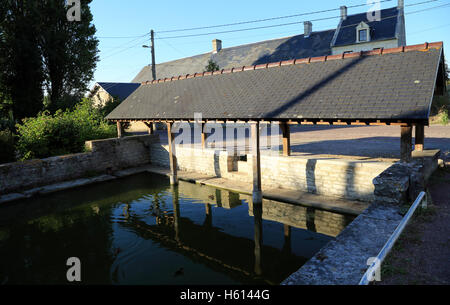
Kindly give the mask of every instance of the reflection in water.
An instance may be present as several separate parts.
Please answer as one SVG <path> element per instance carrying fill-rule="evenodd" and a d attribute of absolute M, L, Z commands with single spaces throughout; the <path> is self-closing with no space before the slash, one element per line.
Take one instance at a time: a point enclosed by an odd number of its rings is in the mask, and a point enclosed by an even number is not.
<path fill-rule="evenodd" d="M 283 250 L 282 248 L 283 253 L 289 254 L 291 251 L 291 227 L 288 225 L 284 224 L 283 226 L 284 232 L 284 239 Z"/>
<path fill-rule="evenodd" d="M 255 255 L 255 263 L 254 270 L 256 275 L 262 275 L 261 256 L 262 234 L 262 203 L 257 203 L 253 205 L 254 223 L 254 241 L 255 247 L 254 251 Z"/>
<path fill-rule="evenodd" d="M 81 188 L 4 206 L 0 210 L 0 282 L 15 283 L 67 283 L 65 263 L 68 257 L 78 256 L 82 263 L 82 283 L 155 284 L 208 284 L 263 283 L 277 284 L 299 267 L 351 221 L 352 217 L 266 200 L 261 204 L 253 205 L 249 196 L 180 181 L 179 186 L 171 186 L 166 178 L 151 174 L 144 174 Z"/>
<path fill-rule="evenodd" d="M 211 204 L 206 203 L 205 206 L 205 217 L 204 224 L 202 224 L 206 227 L 211 227 L 212 225 L 212 208 Z"/>

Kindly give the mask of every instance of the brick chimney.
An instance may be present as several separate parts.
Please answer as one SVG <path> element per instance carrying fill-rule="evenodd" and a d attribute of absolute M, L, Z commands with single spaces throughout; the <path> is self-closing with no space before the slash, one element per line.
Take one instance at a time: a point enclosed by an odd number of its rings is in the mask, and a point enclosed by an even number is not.
<path fill-rule="evenodd" d="M 309 37 L 311 35 L 312 29 L 312 23 L 310 21 L 306 21 L 305 23 L 304 21 L 304 37 Z"/>
<path fill-rule="evenodd" d="M 218 39 L 214 39 L 213 41 L 212 39 L 213 54 L 218 53 L 222 48 L 222 41 Z"/>
<path fill-rule="evenodd" d="M 341 16 L 341 20 L 346 20 L 347 18 L 347 7 L 345 6 L 341 6 L 340 8 Z"/>

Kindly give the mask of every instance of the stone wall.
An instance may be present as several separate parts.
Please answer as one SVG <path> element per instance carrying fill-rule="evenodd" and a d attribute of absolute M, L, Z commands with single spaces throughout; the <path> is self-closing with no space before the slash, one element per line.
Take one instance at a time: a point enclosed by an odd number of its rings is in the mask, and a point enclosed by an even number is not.
<path fill-rule="evenodd" d="M 145 135 L 143 136 L 137 136 L 90 141 L 86 141 L 86 146 L 89 152 L 52 157 L 44 159 L 39 159 L 27 161 L 10 163 L 0 165 L 0 194 L 6 194 L 12 192 L 23 190 L 67 180 L 90 176 L 149 163 L 150 161 L 149 148 L 150 144 L 157 141 L 157 137 L 152 135 Z"/>
<path fill-rule="evenodd" d="M 261 169 L 263 190 L 278 188 L 291 189 L 330 196 L 367 201 L 373 201 L 375 187 L 372 180 L 393 164 L 389 162 L 357 161 L 329 158 L 309 158 L 292 156 L 288 157 L 262 153 L 261 158 Z M 178 169 L 191 171 L 247 182 L 251 182 L 252 159 L 250 154 L 246 155 L 248 161 L 242 161 L 225 151 L 210 149 L 202 149 L 177 145 L 176 150 Z M 167 145 L 151 144 L 151 163 L 160 166 L 169 167 L 168 150 Z"/>
<path fill-rule="evenodd" d="M 438 164 L 439 150 L 431 150 L 426 153 L 416 152 L 413 153 L 413 160 L 409 163 L 397 163 L 388 168 L 375 178 L 373 181 L 375 188 L 374 193 L 376 202 L 382 202 L 397 205 L 401 205 L 411 203 L 416 199 L 420 192 L 426 190 L 427 182 L 432 174 L 437 168 Z"/>

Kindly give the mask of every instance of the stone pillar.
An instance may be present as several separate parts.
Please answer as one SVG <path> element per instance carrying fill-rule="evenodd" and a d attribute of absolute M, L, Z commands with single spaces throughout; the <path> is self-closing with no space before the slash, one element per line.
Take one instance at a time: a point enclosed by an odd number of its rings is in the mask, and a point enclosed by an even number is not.
<path fill-rule="evenodd" d="M 174 141 L 174 137 L 172 131 L 173 123 L 171 122 L 167 122 L 166 125 L 167 125 L 168 139 L 169 154 L 170 170 L 170 184 L 174 185 L 178 184 L 177 171 L 176 150 Z"/>
<path fill-rule="evenodd" d="M 123 136 L 123 128 L 122 123 L 118 121 L 117 123 L 116 121 L 117 129 L 117 136 L 118 138 L 122 138 Z"/>
<path fill-rule="evenodd" d="M 283 143 L 283 156 L 290 156 L 291 151 L 290 150 L 290 126 L 285 122 L 280 122 L 280 127 L 282 131 Z"/>
<path fill-rule="evenodd" d="M 415 128 L 415 145 L 414 149 L 417 151 L 423 151 L 424 149 L 424 125 L 422 124 L 417 124 Z"/>
<path fill-rule="evenodd" d="M 252 159 L 253 186 L 253 204 L 262 203 L 262 198 L 261 177 L 260 154 L 260 135 L 259 122 L 252 122 L 251 125 Z"/>
<path fill-rule="evenodd" d="M 401 154 L 400 161 L 403 162 L 410 162 L 411 160 L 412 146 L 412 126 L 401 126 Z"/>

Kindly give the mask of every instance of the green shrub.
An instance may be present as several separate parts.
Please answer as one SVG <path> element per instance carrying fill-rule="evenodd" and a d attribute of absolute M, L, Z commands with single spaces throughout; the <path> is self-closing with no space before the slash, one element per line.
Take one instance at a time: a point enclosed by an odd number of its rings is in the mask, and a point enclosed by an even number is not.
<path fill-rule="evenodd" d="M 105 138 L 116 137 L 116 131 L 115 126 L 107 124 L 102 117 L 98 109 L 94 107 L 89 99 L 84 99 L 72 111 L 68 110 L 64 111 L 59 110 L 53 116 L 47 112 L 42 112 L 37 117 L 24 119 L 22 124 L 16 125 L 18 134 L 17 148 L 21 156 L 22 160 L 37 158 L 43 158 L 60 155 L 82 152 L 85 150 L 84 145 L 85 141 Z"/>
<path fill-rule="evenodd" d="M 2 163 L 6 163 L 15 161 L 15 152 L 14 139 L 14 135 L 8 130 L 0 130 L 0 164 Z"/>

